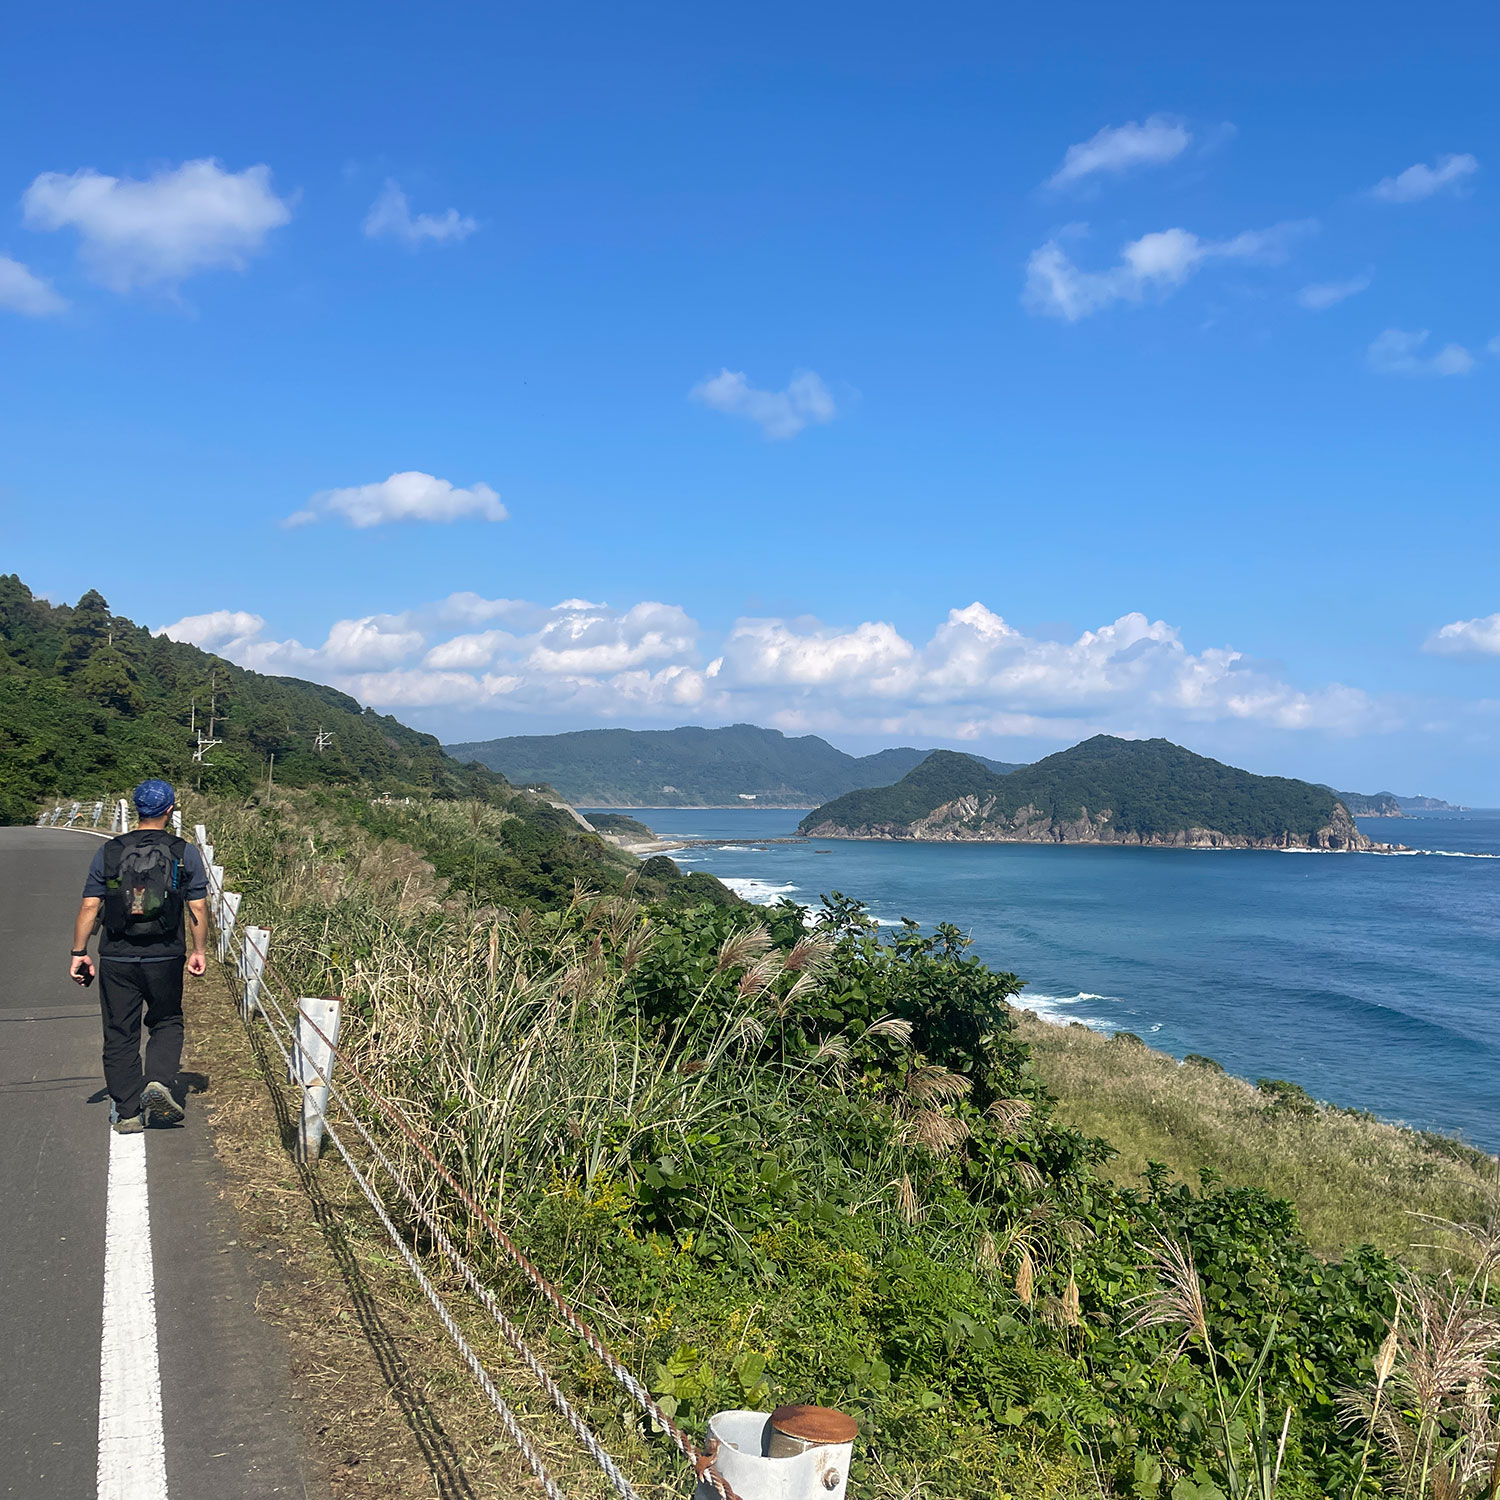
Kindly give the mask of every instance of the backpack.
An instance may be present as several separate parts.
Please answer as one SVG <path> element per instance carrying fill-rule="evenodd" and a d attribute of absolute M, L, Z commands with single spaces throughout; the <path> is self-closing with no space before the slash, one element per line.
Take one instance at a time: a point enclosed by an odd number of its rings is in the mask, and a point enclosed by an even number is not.
<path fill-rule="evenodd" d="M 134 834 L 111 839 L 103 851 L 103 872 L 106 891 L 103 903 L 103 924 L 110 937 L 143 940 L 173 938 L 182 928 L 185 841 L 176 836 L 142 838 Z"/>

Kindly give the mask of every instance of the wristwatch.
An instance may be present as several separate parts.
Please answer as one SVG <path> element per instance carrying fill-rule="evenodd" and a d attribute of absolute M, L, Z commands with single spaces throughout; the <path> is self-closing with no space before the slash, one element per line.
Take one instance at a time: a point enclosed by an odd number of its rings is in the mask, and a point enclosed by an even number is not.
<path fill-rule="evenodd" d="M 70 956 L 75 958 L 88 956 L 88 951 L 86 948 L 81 950 L 71 950 Z"/>

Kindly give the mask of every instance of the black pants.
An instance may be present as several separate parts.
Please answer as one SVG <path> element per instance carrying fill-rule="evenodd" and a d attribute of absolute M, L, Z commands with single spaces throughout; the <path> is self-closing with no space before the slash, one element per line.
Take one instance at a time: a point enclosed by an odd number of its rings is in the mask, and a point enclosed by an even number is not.
<path fill-rule="evenodd" d="M 184 1028 L 182 1003 L 185 961 L 180 957 L 161 961 L 129 962 L 104 958 L 98 964 L 103 1032 L 103 1065 L 107 1087 L 120 1118 L 140 1112 L 142 1089 L 149 1080 L 172 1086 L 180 1065 Z M 143 1014 L 149 1036 L 142 1068 L 141 1038 Z"/>

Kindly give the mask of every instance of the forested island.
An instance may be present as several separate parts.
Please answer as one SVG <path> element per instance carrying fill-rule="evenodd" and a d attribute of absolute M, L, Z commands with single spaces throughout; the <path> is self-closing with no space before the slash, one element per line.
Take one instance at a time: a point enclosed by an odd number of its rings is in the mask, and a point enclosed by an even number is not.
<path fill-rule="evenodd" d="M 1347 806 L 1328 788 L 1288 778 L 1258 776 L 1196 754 L 1162 739 L 1132 741 L 1101 735 L 1004 776 L 996 775 L 971 757 L 956 752 L 938 751 L 892 786 L 849 793 L 808 813 L 798 830 L 813 837 L 947 841 L 1089 843 L 1205 848 L 1253 848 L 1384 851 L 1394 846 L 1375 843 L 1359 830 Z"/>

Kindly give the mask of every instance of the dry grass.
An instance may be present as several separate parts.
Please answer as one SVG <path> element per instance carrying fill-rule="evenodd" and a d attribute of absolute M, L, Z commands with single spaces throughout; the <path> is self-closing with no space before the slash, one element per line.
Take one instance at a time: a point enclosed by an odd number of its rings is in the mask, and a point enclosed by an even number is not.
<path fill-rule="evenodd" d="M 260 1284 L 256 1308 L 286 1339 L 313 1492 L 349 1500 L 490 1500 L 541 1493 L 342 1164 L 326 1157 L 316 1168 L 301 1168 L 292 1160 L 292 1095 L 283 1082 L 285 1068 L 259 1029 L 247 1032 L 216 968 L 207 983 L 190 987 L 186 1069 L 208 1076 L 208 1088 L 199 1101 L 225 1171 L 225 1190 L 239 1214 L 242 1247 Z M 430 1262 L 428 1268 L 558 1480 L 571 1496 L 602 1496 L 609 1491 L 514 1358 L 455 1283 Z M 609 1441 L 617 1452 L 639 1438 L 617 1433 Z"/>
<path fill-rule="evenodd" d="M 1464 1222 L 1485 1221 L 1500 1187 L 1500 1162 L 1445 1147 L 1413 1131 L 1325 1108 L 1302 1114 L 1286 1109 L 1243 1080 L 1199 1066 L 1181 1064 L 1167 1054 L 1105 1037 L 1080 1026 L 1059 1027 L 1017 1010 L 1021 1038 L 1030 1043 L 1037 1070 L 1057 1099 L 1057 1118 L 1090 1135 L 1106 1137 L 1121 1153 L 1105 1170 L 1121 1184 L 1139 1186 L 1148 1160 L 1164 1162 L 1181 1178 L 1196 1184 L 1199 1167 L 1216 1169 L 1227 1185 L 1260 1187 L 1295 1202 L 1306 1237 L 1317 1252 L 1331 1258 L 1363 1242 L 1420 1263 L 1449 1265 L 1451 1236 L 1416 1215 Z"/>

